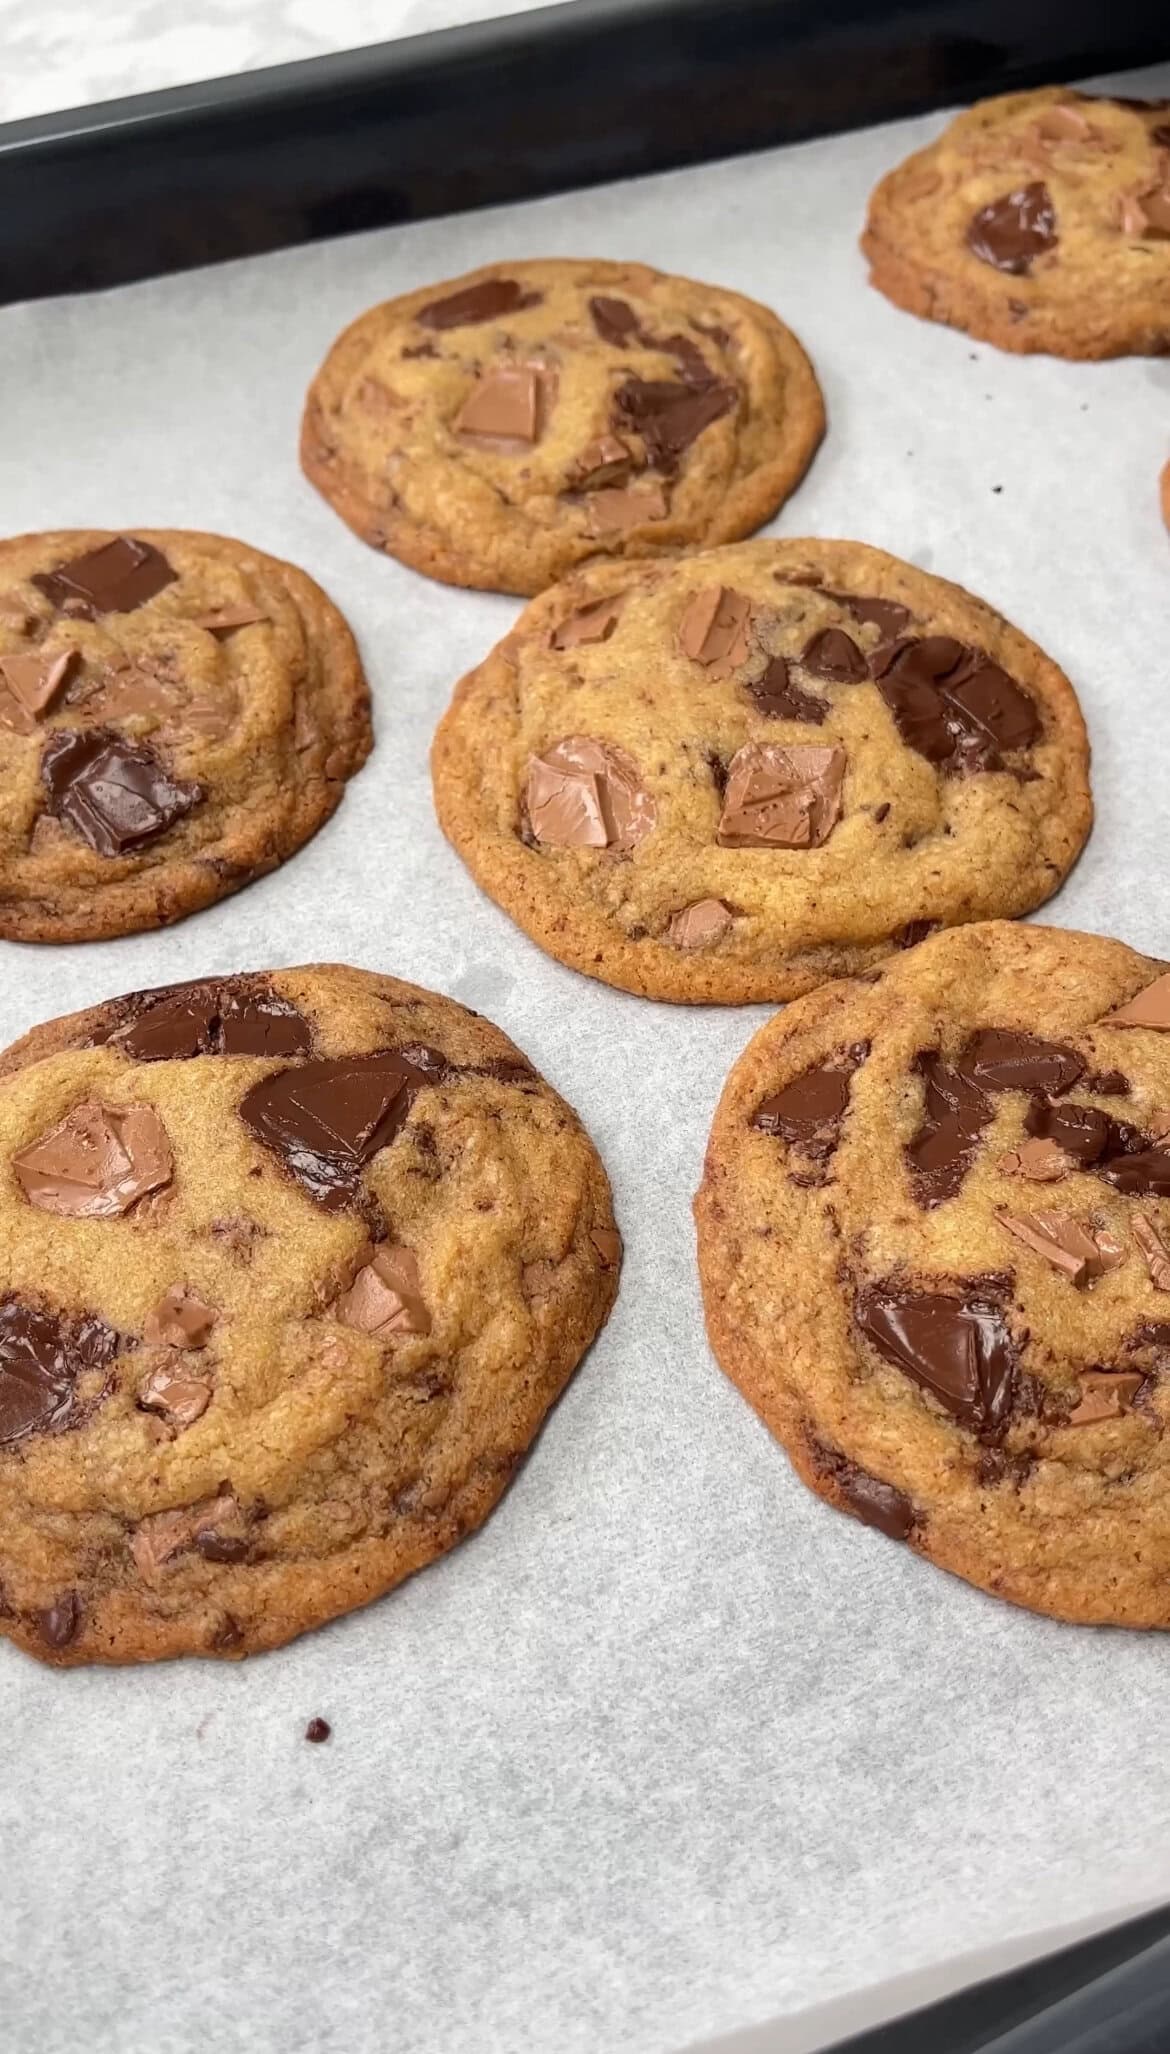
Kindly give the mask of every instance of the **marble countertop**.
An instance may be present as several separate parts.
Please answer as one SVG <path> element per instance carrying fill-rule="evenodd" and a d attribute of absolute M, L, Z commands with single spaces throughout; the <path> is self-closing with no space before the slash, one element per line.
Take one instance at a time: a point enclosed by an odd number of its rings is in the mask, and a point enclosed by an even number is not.
<path fill-rule="evenodd" d="M 61 0 L 35 9 L 24 0 L 0 0 L 0 122 L 367 45 L 499 15 L 526 11 L 549 0 L 326 0 L 185 0 L 180 11 L 168 0 Z"/>

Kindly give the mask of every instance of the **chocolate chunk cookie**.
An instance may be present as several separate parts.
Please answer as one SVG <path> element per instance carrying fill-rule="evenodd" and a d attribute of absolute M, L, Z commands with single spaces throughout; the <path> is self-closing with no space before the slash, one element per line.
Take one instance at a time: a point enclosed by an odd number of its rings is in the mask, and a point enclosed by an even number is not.
<path fill-rule="evenodd" d="M 938 139 L 886 176 L 873 195 L 862 243 L 875 285 L 899 305 L 919 315 L 956 326 L 1007 350 L 1092 359 L 1170 351 L 1170 102 L 1139 102 L 1095 97 L 1057 87 L 990 98 L 958 116 Z"/>
<path fill-rule="evenodd" d="M 794 336 L 767 308 L 728 290 L 665 275 L 639 264 L 551 260 L 490 266 L 449 283 L 421 289 L 367 311 L 335 343 L 309 393 L 300 448 L 305 472 L 345 521 L 371 545 L 449 583 L 532 595 L 589 557 L 642 558 L 743 537 L 772 516 L 798 483 L 824 431 L 823 403 L 811 366 Z"/>
<path fill-rule="evenodd" d="M 152 532 L 114 536 L 86 531 L 33 535 L 0 542 L 0 935 L 26 941 L 94 940 L 168 924 L 235 891 L 298 850 L 330 816 L 371 748 L 368 692 L 354 641 L 337 608 L 304 572 L 236 541 L 198 533 Z"/>
<path fill-rule="evenodd" d="M 605 1172 L 574 1114 L 499 1030 L 450 1001 L 405 983 L 338 966 L 316 966 L 139 992 L 36 1029 L 0 1057 L 0 1270 L 0 1632 L 48 1663 L 127 1662 L 191 1653 L 234 1657 L 269 1648 L 383 1593 L 480 1525 L 503 1491 L 544 1416 L 607 1315 L 616 1291 L 620 1249 Z"/>
<path fill-rule="evenodd" d="M 788 999 L 835 975 L 856 973 L 940 925 L 1029 911 L 1050 895 L 1073 863 L 1091 824 L 1085 731 L 1071 685 L 1053 663 L 1000 616 L 965 592 L 859 543 L 755 541 L 662 566 L 592 566 L 541 597 L 458 691 L 433 744 L 434 789 L 440 823 L 482 887 L 555 958 L 602 980 L 657 999 L 730 1003 Z"/>
<path fill-rule="evenodd" d="M 1170 1625 L 1170 970 L 1111 940 L 1035 927 L 990 923 L 937 936 L 875 977 L 829 985 L 765 1025 L 732 1070 L 717 1111 L 695 1210 L 708 1331 L 718 1359 L 784 1445 L 802 1479 L 824 1498 L 990 1592 L 1066 1620 L 1148 1627 Z"/>

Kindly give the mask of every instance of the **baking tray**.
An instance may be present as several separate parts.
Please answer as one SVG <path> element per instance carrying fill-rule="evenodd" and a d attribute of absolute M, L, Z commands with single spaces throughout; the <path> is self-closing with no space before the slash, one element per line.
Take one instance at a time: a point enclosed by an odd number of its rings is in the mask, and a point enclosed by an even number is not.
<path fill-rule="evenodd" d="M 350 52 L 17 122 L 0 129 L 0 301 L 77 291 L 366 228 L 555 192 L 759 149 L 1034 83 L 1156 62 L 1170 47 L 1164 0 L 784 0 L 576 0 L 565 4 Z"/>
<path fill-rule="evenodd" d="M 0 298 L 11 301 L 102 287 L 224 258 L 247 256 L 360 229 L 561 191 L 844 129 L 1055 76 L 1156 60 L 1170 53 L 1170 23 L 1152 0 L 1120 0 L 1108 9 L 1076 0 L 1054 12 L 1045 0 L 906 6 L 771 4 L 577 0 L 572 4 L 382 47 L 9 125 L 0 131 Z M 1160 1912 L 836 2046 L 855 2054 L 1064 2054 L 1163 2054 L 1170 2043 L 1169 1913 Z M 752 2031 L 751 2050 L 788 2047 L 788 2030 Z M 727 2045 L 748 2054 L 749 2036 L 736 2035 Z M 280 880 L 291 892 L 298 873 L 291 867 Z"/>

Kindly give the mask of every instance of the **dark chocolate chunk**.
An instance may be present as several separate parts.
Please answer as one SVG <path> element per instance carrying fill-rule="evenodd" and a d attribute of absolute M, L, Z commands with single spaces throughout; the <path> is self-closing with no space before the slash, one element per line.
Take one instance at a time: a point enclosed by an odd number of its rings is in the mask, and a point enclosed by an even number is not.
<path fill-rule="evenodd" d="M 965 1076 L 983 1089 L 993 1092 L 1016 1090 L 1059 1095 L 1071 1089 L 1083 1072 L 1084 1062 L 1074 1049 L 1021 1032 L 995 1028 L 980 1030 L 970 1038 L 961 1055 L 960 1066 Z"/>
<path fill-rule="evenodd" d="M 860 1520 L 896 1540 L 907 1541 L 918 1522 L 918 1516 L 909 1498 L 895 1487 L 874 1476 L 838 1452 L 816 1441 L 810 1441 L 810 1450 L 817 1470 L 836 1485 L 848 1508 Z"/>
<path fill-rule="evenodd" d="M 291 1175 L 325 1208 L 336 1211 L 354 1202 L 362 1168 L 400 1132 L 416 1092 L 429 1081 L 424 1071 L 398 1051 L 386 1051 L 356 1056 L 312 1061 L 268 1076 L 252 1087 L 240 1104 L 241 1117 L 262 1145 L 278 1156 Z"/>
<path fill-rule="evenodd" d="M 941 692 L 950 711 L 957 712 L 967 729 L 981 731 L 989 741 L 1007 750 L 1028 747 L 1038 738 L 1039 724 L 1033 702 L 1001 667 L 979 651 L 968 651 L 945 680 Z"/>
<path fill-rule="evenodd" d="M 905 634 L 913 618 L 909 609 L 898 602 L 873 596 L 856 596 L 826 590 L 824 595 L 846 607 L 860 625 L 870 624 L 876 627 L 884 639 L 893 640 Z"/>
<path fill-rule="evenodd" d="M 134 611 L 176 579 L 178 574 L 155 546 L 130 537 L 119 537 L 97 549 L 61 563 L 48 573 L 34 574 L 31 580 L 56 606 L 76 617 L 93 619 L 105 613 Z"/>
<path fill-rule="evenodd" d="M 10 1297 L 0 1303 L 0 1445 L 16 1442 L 35 1432 L 62 1429 L 74 1415 L 77 1378 L 86 1371 L 106 1369 L 123 1345 L 120 1336 L 93 1315 L 65 1319 Z"/>
<path fill-rule="evenodd" d="M 312 1041 L 308 1023 L 292 1003 L 269 990 L 242 987 L 228 979 L 221 983 L 194 983 L 160 992 L 153 1003 L 110 1037 L 113 1044 L 138 1061 L 183 1059 L 205 1054 L 233 1055 L 297 1056 L 311 1053 Z M 135 1003 L 143 995 L 135 994 L 127 1003 Z"/>
<path fill-rule="evenodd" d="M 320 1744 L 329 1739 L 332 1731 L 330 1723 L 320 1716 L 311 1719 L 308 1723 L 305 1730 L 305 1740 L 311 1743 Z"/>
<path fill-rule="evenodd" d="M 1054 1105 L 1043 1099 L 1036 1099 L 1025 1116 L 1025 1129 L 1030 1136 L 1051 1140 L 1078 1164 L 1086 1167 L 1099 1161 L 1109 1146 L 1114 1124 L 1106 1113 L 1097 1108 L 1073 1103 Z"/>
<path fill-rule="evenodd" d="M 1003 768 L 998 750 L 1027 748 L 1039 737 L 1040 723 L 1032 700 L 1000 667 L 979 650 L 968 649 L 949 636 L 936 636 L 881 646 L 869 661 L 878 686 L 904 741 L 934 764 L 954 774 Z"/>
<path fill-rule="evenodd" d="M 640 323 L 637 315 L 626 301 L 606 296 L 595 296 L 590 299 L 589 306 L 595 329 L 600 339 L 616 347 L 627 346 L 641 339 Z"/>
<path fill-rule="evenodd" d="M 1137 1153 L 1122 1154 L 1108 1160 L 1099 1172 L 1103 1179 L 1122 1194 L 1129 1196 L 1170 1196 L 1170 1151 L 1153 1147 Z"/>
<path fill-rule="evenodd" d="M 927 1210 L 954 1196 L 962 1184 L 984 1129 L 991 1121 L 993 1110 L 989 1098 L 962 1069 L 949 1066 L 937 1050 L 920 1052 L 916 1066 L 924 1079 L 924 1109 L 922 1123 L 906 1150 L 917 1201 Z"/>
<path fill-rule="evenodd" d="M 809 1068 L 784 1088 L 761 1102 L 750 1124 L 766 1133 L 799 1145 L 808 1153 L 822 1160 L 832 1153 L 839 1139 L 840 1124 L 849 1103 L 852 1076 L 870 1051 L 867 1043 L 854 1045 L 831 1062 Z"/>
<path fill-rule="evenodd" d="M 535 291 L 527 291 L 516 281 L 504 278 L 494 278 L 485 280 L 423 307 L 415 318 L 420 325 L 433 330 L 445 330 L 486 321 L 542 303 L 543 295 Z"/>
<path fill-rule="evenodd" d="M 673 476 L 681 458 L 702 431 L 738 404 L 738 389 L 727 381 L 713 379 L 701 385 L 689 381 L 647 380 L 634 377 L 625 381 L 614 396 L 614 428 L 640 434 L 645 445 L 648 463 L 665 476 Z"/>
<path fill-rule="evenodd" d="M 823 723 L 827 710 L 827 702 L 807 693 L 791 680 L 788 664 L 782 656 L 771 657 L 762 675 L 757 679 L 747 682 L 746 687 L 760 713 L 770 718 L 785 718 L 819 725 Z"/>
<path fill-rule="evenodd" d="M 1170 149 L 1170 123 L 1156 125 L 1151 132 L 1151 140 L 1161 148 Z"/>
<path fill-rule="evenodd" d="M 201 1557 L 212 1562 L 228 1564 L 237 1563 L 245 1559 L 249 1552 L 249 1542 L 243 1537 L 220 1535 L 211 1529 L 196 1534 L 194 1545 Z"/>
<path fill-rule="evenodd" d="M 1086 1073 L 1080 1080 L 1083 1089 L 1097 1096 L 1129 1096 L 1132 1088 L 1129 1079 L 1119 1070 L 1114 1069 L 1109 1071 Z"/>
<path fill-rule="evenodd" d="M 868 661 L 851 637 L 842 630 L 829 627 L 813 635 L 803 651 L 802 662 L 813 675 L 830 682 L 855 683 L 869 678 Z"/>
<path fill-rule="evenodd" d="M 41 758 L 41 778 L 47 794 L 46 810 L 69 825 L 98 854 L 109 858 L 142 846 L 169 829 L 205 797 L 199 784 L 172 780 L 150 747 L 129 741 L 111 729 L 95 728 L 77 731 L 56 730 L 47 738 Z"/>
<path fill-rule="evenodd" d="M 41 1636 L 48 1646 L 59 1650 L 69 1645 L 75 1640 L 83 1620 L 83 1609 L 77 1593 L 72 1591 L 62 1595 L 51 1607 L 38 1613 L 37 1620 Z"/>
<path fill-rule="evenodd" d="M 1057 239 L 1056 212 L 1047 187 L 1043 182 L 1035 181 L 1006 194 L 978 210 L 970 221 L 966 235 L 967 246 L 975 256 L 998 270 L 1013 275 L 1027 275 L 1035 259 L 1055 246 Z"/>
<path fill-rule="evenodd" d="M 993 1434 L 1004 1423 L 1012 1405 L 1017 1352 L 1001 1306 L 983 1297 L 908 1290 L 891 1283 L 871 1286 L 858 1299 L 855 1314 L 858 1329 L 886 1360 L 926 1389 L 962 1424 L 981 1434 Z"/>

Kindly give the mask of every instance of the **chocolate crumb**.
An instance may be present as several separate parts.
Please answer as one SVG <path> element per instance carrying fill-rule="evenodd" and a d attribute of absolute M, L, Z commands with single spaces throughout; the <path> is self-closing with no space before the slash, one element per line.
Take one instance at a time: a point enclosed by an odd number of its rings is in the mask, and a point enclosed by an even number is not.
<path fill-rule="evenodd" d="M 319 1716 L 311 1719 L 308 1723 L 305 1730 L 305 1740 L 311 1743 L 318 1744 L 323 1743 L 330 1738 L 332 1730 L 328 1721 Z"/>

